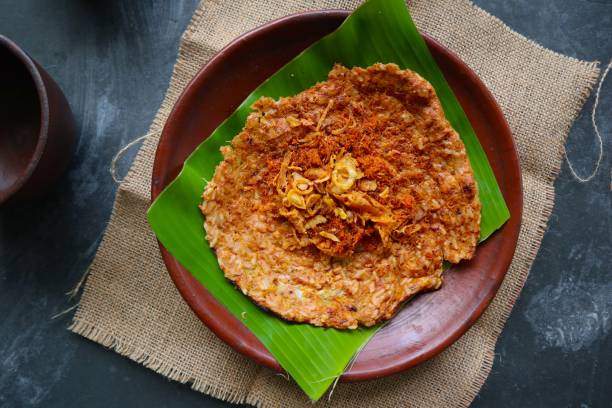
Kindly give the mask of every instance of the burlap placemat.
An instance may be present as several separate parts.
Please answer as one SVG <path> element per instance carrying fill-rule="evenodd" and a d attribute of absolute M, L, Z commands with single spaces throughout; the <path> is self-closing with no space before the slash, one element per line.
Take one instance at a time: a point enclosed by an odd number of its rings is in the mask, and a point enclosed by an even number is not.
<path fill-rule="evenodd" d="M 147 224 L 144 214 L 149 206 L 151 169 L 158 136 L 174 103 L 187 83 L 212 55 L 240 34 L 270 20 L 308 9 L 340 8 L 353 9 L 360 1 L 306 0 L 287 2 L 283 0 L 225 2 L 203 0 L 182 39 L 178 58 L 166 97 L 150 129 L 151 136 L 146 140 L 125 180 L 120 186 L 109 225 L 92 265 L 86 286 L 70 329 L 175 380 L 190 384 L 194 389 L 225 400 L 274 407 L 307 403 L 306 397 L 293 383 L 253 363 L 227 346 L 203 325 L 184 302 L 171 281 L 162 262 L 154 235 Z M 465 0 L 418 0 L 410 3 L 411 12 L 420 30 L 427 32 L 460 56 L 483 79 L 503 109 L 514 135 L 519 152 L 524 184 L 524 217 L 515 258 L 504 282 L 493 302 L 481 318 L 458 342 L 434 359 L 404 373 L 376 381 L 338 385 L 331 400 L 332 406 L 401 406 L 435 407 L 468 406 L 490 372 L 496 341 L 526 278 L 541 241 L 553 204 L 554 194 L 553 181 L 558 173 L 562 158 L 562 145 L 574 120 L 598 75 L 597 63 L 579 61 L 547 50 L 511 30 L 497 19 Z"/>

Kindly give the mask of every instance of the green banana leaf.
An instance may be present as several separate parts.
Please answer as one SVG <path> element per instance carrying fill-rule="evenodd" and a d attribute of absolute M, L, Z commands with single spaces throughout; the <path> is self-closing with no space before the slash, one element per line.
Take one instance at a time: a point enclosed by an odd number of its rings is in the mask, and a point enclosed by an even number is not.
<path fill-rule="evenodd" d="M 260 309 L 226 280 L 205 238 L 202 216 L 198 208 L 206 180 L 210 180 L 217 164 L 222 160 L 219 148 L 240 132 L 250 111 L 250 105 L 261 96 L 279 97 L 294 95 L 326 78 L 334 63 L 338 62 L 350 67 L 392 62 L 418 72 L 434 86 L 448 119 L 460 135 L 466 147 L 478 184 L 482 205 L 481 240 L 485 239 L 509 219 L 509 213 L 490 166 L 471 125 L 416 28 L 403 0 L 369 0 L 356 10 L 337 30 L 316 43 L 300 54 L 255 90 L 225 122 L 218 127 L 192 154 L 185 163 L 180 175 L 160 194 L 148 211 L 149 223 L 163 245 L 217 299 L 252 331 L 311 400 L 318 400 L 345 369 L 353 357 L 377 331 L 377 327 L 352 331 L 319 328 L 304 324 L 290 324 Z"/>

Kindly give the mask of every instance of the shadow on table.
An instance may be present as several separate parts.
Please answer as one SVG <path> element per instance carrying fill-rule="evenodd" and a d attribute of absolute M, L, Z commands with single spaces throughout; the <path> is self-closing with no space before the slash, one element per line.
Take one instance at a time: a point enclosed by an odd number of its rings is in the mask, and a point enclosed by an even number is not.
<path fill-rule="evenodd" d="M 80 264 L 89 263 L 91 257 L 87 248 L 89 244 L 84 239 L 88 229 L 87 219 L 79 219 L 79 206 L 78 199 L 75 195 L 68 175 L 64 175 L 49 193 L 42 197 L 18 203 L 8 203 L 0 207 L 0 269 L 3 279 L 7 282 L 23 282 L 28 279 L 33 284 L 43 285 L 52 291 L 58 289 L 64 292 L 70 285 L 78 271 L 84 267 Z"/>
<path fill-rule="evenodd" d="M 82 11 L 84 17 L 89 17 L 93 19 L 113 19 L 118 20 L 121 14 L 122 0 L 69 0 L 77 10 Z"/>

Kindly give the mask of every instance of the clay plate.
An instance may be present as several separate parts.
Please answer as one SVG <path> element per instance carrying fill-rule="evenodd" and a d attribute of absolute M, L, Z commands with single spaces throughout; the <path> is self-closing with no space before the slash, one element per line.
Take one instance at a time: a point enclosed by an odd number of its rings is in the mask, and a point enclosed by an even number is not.
<path fill-rule="evenodd" d="M 492 95 L 474 73 L 452 53 L 424 34 L 427 44 L 471 122 L 490 161 L 511 213 L 511 219 L 498 231 L 477 249 L 475 258 L 469 262 L 464 262 L 445 273 L 445 282 L 440 290 L 420 295 L 407 304 L 372 340 L 359 355 L 355 363 L 342 377 L 346 381 L 373 379 L 399 372 L 429 359 L 456 341 L 481 315 L 496 293 L 510 264 L 517 242 L 521 218 L 522 190 L 519 163 L 510 130 Z M 169 117 L 161 137 L 155 159 L 152 181 L 152 201 L 177 176 L 186 158 L 257 86 L 305 48 L 338 27 L 349 14 L 344 11 L 319 11 L 290 16 L 267 24 L 240 37 L 217 54 L 196 76 L 186 88 Z M 259 363 L 276 370 L 281 369 L 275 359 L 245 326 L 234 317 L 185 269 L 160 245 L 161 252 L 169 273 L 185 300 L 204 323 L 229 345 Z"/>

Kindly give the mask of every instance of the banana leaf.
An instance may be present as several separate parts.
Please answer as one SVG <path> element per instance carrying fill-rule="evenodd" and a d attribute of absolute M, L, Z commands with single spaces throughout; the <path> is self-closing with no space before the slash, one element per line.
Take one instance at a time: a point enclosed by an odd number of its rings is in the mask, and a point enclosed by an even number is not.
<path fill-rule="evenodd" d="M 219 301 L 251 330 L 307 395 L 311 400 L 318 400 L 338 376 L 342 374 L 353 357 L 377 331 L 377 327 L 354 330 L 340 330 L 319 328 L 306 324 L 292 324 L 264 311 L 258 307 L 226 280 L 205 237 L 203 218 L 198 208 L 206 180 L 210 180 L 218 163 L 222 160 L 219 148 L 240 132 L 250 111 L 251 104 L 261 96 L 279 97 L 295 95 L 319 81 L 325 80 L 334 63 L 339 62 L 348 67 L 358 66 L 365 67 L 378 62 L 387 63 L 392 62 L 418 72 L 434 86 L 448 119 L 460 135 L 465 145 L 478 183 L 482 205 L 481 240 L 485 239 L 509 219 L 509 213 L 490 166 L 470 123 L 415 26 L 403 0 L 369 0 L 352 13 L 338 29 L 308 48 L 258 87 L 189 157 L 179 175 L 157 198 L 148 211 L 148 220 L 158 239 L 183 266 Z"/>

